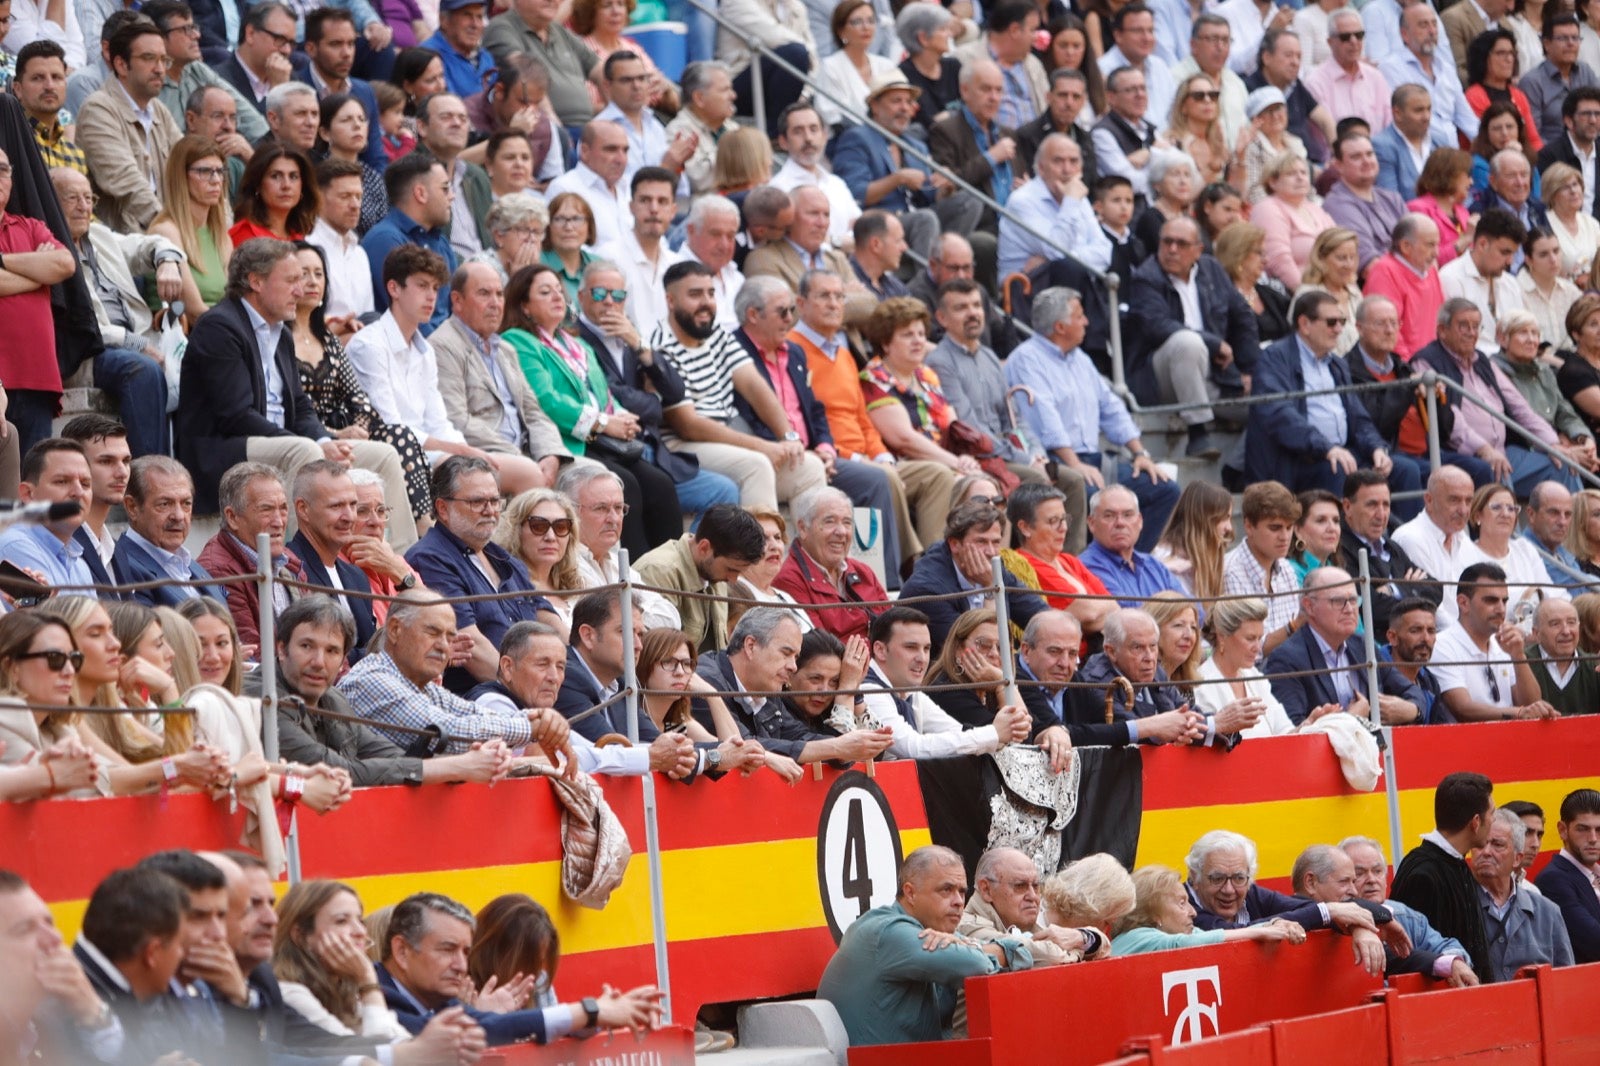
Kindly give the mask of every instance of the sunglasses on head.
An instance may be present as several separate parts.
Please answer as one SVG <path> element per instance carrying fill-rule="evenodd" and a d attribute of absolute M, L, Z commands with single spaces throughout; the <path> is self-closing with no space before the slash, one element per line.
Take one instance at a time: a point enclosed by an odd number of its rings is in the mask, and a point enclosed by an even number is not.
<path fill-rule="evenodd" d="M 551 519 L 539 516 L 532 516 L 525 520 L 525 527 L 536 536 L 543 536 L 553 530 L 558 537 L 566 537 L 572 532 L 572 523 L 568 518 Z"/>

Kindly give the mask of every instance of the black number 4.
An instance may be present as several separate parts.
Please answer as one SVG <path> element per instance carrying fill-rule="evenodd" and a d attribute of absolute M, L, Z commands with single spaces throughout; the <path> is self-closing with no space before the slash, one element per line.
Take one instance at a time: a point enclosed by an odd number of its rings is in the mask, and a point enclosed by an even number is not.
<path fill-rule="evenodd" d="M 844 898 L 856 900 L 859 909 L 858 916 L 863 915 L 870 909 L 873 890 L 862 811 L 863 804 L 860 798 L 852 798 L 849 804 L 842 874 L 842 886 Z"/>

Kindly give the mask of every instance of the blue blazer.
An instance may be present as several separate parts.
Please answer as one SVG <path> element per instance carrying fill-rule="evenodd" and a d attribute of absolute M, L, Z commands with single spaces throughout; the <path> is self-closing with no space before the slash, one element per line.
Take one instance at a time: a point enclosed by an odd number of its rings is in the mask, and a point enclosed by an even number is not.
<path fill-rule="evenodd" d="M 596 705 L 604 698 L 596 680 L 588 668 L 580 659 L 576 647 L 568 645 L 566 671 L 554 706 L 565 717 L 570 719 Z M 614 732 L 626 735 L 626 722 L 619 730 L 611 712 L 619 707 L 625 709 L 624 704 L 617 704 L 572 726 L 573 730 L 592 742 L 598 742 L 602 736 Z M 641 714 L 640 721 L 641 731 L 639 739 L 644 740 L 644 725 L 653 725 L 646 715 Z"/>
<path fill-rule="evenodd" d="M 95 584 L 110 585 L 117 583 L 107 571 L 101 560 L 99 547 L 94 538 L 85 526 L 81 524 L 74 534 L 74 538 L 83 550 L 83 560 L 88 568 Z M 108 593 L 100 593 L 99 598 L 103 600 L 118 599 L 123 597 Z"/>
<path fill-rule="evenodd" d="M 360 101 L 367 113 L 369 124 L 369 142 L 361 157 L 362 162 L 381 174 L 388 166 L 388 158 L 383 146 L 382 131 L 379 125 L 379 111 L 374 90 L 368 81 L 353 76 L 348 78 L 348 93 Z M 292 79 L 316 88 L 311 76 L 309 58 L 298 52 L 293 56 Z M 319 91 L 319 100 L 325 95 Z"/>
<path fill-rule="evenodd" d="M 547 1042 L 543 1009 L 536 1008 L 504 1013 L 483 1012 L 452 999 L 444 1007 L 462 1006 L 466 1014 L 483 1028 L 489 1045 L 498 1046 L 531 1039 L 540 1044 Z M 387 1003 L 402 1025 L 413 1034 L 420 1034 L 436 1012 L 426 1010 L 408 993 L 401 988 L 382 963 L 376 965 L 376 973 Z"/>
<path fill-rule="evenodd" d="M 857 125 L 846 129 L 834 140 L 832 160 L 834 172 L 849 188 L 853 196 L 864 205 L 868 184 L 890 174 L 895 168 L 889 152 L 889 143 L 883 135 L 868 127 Z M 909 196 L 904 188 L 899 188 L 872 206 L 896 213 L 930 205 L 932 198 L 929 186 L 925 183 L 922 189 Z M 906 152 L 903 157 L 903 165 L 929 172 L 928 164 Z M 928 155 L 928 146 L 909 131 L 903 137 Z"/>
<path fill-rule="evenodd" d="M 1152 354 L 1176 332 L 1187 329 L 1181 297 L 1153 254 L 1134 269 L 1127 289 L 1123 336 L 1128 339 L 1127 380 L 1141 403 L 1154 404 L 1160 400 L 1155 375 L 1149 365 Z M 1203 254 L 1196 263 L 1195 281 L 1204 328 L 1201 335 L 1213 360 L 1219 356 L 1222 343 L 1229 343 L 1238 372 L 1251 373 L 1258 357 L 1259 335 L 1257 319 L 1217 259 Z"/>
<path fill-rule="evenodd" d="M 900 592 L 900 598 L 963 592 L 947 541 L 942 540 L 927 549 L 917 562 L 911 577 L 904 583 Z M 943 642 L 957 618 L 968 609 L 966 600 L 955 599 L 925 602 L 913 605 L 928 616 L 934 656 L 938 655 Z M 1023 627 L 1034 615 L 1048 608 L 1045 602 L 1036 594 L 1020 583 L 1009 571 L 1004 571 L 1011 622 Z"/>
<path fill-rule="evenodd" d="M 1559 907 L 1566 925 L 1576 962 L 1580 964 L 1600 961 L 1600 903 L 1591 884 L 1577 867 L 1558 857 L 1551 861 L 1535 880 L 1536 885 L 1546 898 Z"/>
<path fill-rule="evenodd" d="M 1310 626 L 1303 626 L 1285 640 L 1265 661 L 1261 671 L 1270 679 L 1272 692 L 1294 723 L 1301 724 L 1317 706 L 1338 701 L 1334 684 L 1329 674 L 1302 677 L 1282 678 L 1273 675 L 1302 671 L 1326 669 L 1327 665 Z M 1397 696 L 1412 703 L 1421 711 L 1426 705 L 1425 695 L 1391 665 L 1379 664 L 1379 681 L 1382 694 Z M 1352 668 L 1351 677 L 1353 690 L 1364 696 L 1368 696 L 1365 649 L 1362 640 L 1353 636 L 1344 645 L 1345 658 Z"/>
<path fill-rule="evenodd" d="M 1403 136 L 1396 127 L 1390 125 L 1372 136 L 1372 144 L 1379 163 L 1377 185 L 1395 192 L 1408 201 L 1417 197 L 1416 186 L 1420 171 L 1415 163 Z M 1434 139 L 1430 147 L 1454 147 Z"/>
<path fill-rule="evenodd" d="M 806 424 L 808 447 L 815 448 L 822 444 L 833 445 L 825 409 L 812 390 L 806 356 L 796 343 L 786 342 L 786 371 L 792 386 L 796 392 Z M 742 325 L 731 334 L 742 346 L 763 378 L 769 385 L 773 385 L 770 368 Z M 773 434 L 754 409 L 741 395 L 735 393 L 735 407 L 756 436 L 774 440 Z"/>
<path fill-rule="evenodd" d="M 130 584 L 167 578 L 168 574 L 145 548 L 124 535 L 116 541 L 113 554 L 113 570 L 118 584 Z M 166 587 L 138 590 L 127 594 L 128 599 L 151 606 L 177 607 L 188 597 L 182 589 Z M 221 587 L 208 585 L 194 589 L 202 595 L 226 603 L 226 597 Z M 211 575 L 197 563 L 190 563 L 190 578 L 210 579 Z M 92 573 L 99 562 L 97 549 L 85 548 L 86 561 L 93 554 Z"/>
<path fill-rule="evenodd" d="M 1346 417 L 1346 441 L 1332 442 L 1310 424 L 1305 397 L 1257 404 L 1248 422 L 1245 444 L 1245 468 L 1248 481 L 1276 480 L 1291 485 L 1297 482 L 1296 472 L 1309 465 L 1326 462 L 1325 453 L 1336 444 L 1349 448 L 1361 466 L 1369 466 L 1374 449 L 1390 447 L 1377 430 L 1359 393 L 1339 393 Z M 1260 396 L 1303 390 L 1305 386 L 1297 335 L 1292 333 L 1263 350 L 1255 368 L 1252 390 Z M 1350 366 L 1335 353 L 1326 361 L 1336 387 L 1350 384 Z"/>
<path fill-rule="evenodd" d="M 361 597 L 351 596 L 345 598 L 354 617 L 356 629 L 356 641 L 348 656 L 348 661 L 353 664 L 365 655 L 368 643 L 376 631 L 376 624 L 372 609 L 372 601 Z M 286 545 L 287 549 L 301 560 L 304 566 L 306 584 L 331 586 L 328 571 L 301 529 Z M 360 568 L 339 558 L 335 563 L 340 585 L 344 589 L 359 592 L 371 592 L 370 580 Z"/>

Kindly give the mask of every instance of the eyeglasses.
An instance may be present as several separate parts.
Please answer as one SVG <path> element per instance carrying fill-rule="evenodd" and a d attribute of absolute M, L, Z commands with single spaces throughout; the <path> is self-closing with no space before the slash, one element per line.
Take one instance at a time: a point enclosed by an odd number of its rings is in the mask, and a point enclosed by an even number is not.
<path fill-rule="evenodd" d="M 1343 43 L 1347 43 L 1364 40 L 1366 35 L 1365 31 L 1347 31 L 1333 34 L 1333 38 Z"/>
<path fill-rule="evenodd" d="M 454 497 L 440 497 L 450 502 L 458 503 L 481 513 L 487 513 L 501 510 L 503 500 L 498 496 L 466 498 Z"/>
<path fill-rule="evenodd" d="M 1200 102 L 1217 102 L 1220 98 L 1220 91 L 1216 90 L 1192 90 L 1187 94 L 1189 100 Z"/>
<path fill-rule="evenodd" d="M 358 506 L 356 513 L 358 518 L 363 519 L 374 517 L 386 520 L 392 512 L 392 508 L 385 504 L 378 504 L 367 506 Z"/>
<path fill-rule="evenodd" d="M 847 20 L 845 25 L 850 28 L 875 28 L 877 24 L 875 17 L 854 17 Z"/>
<path fill-rule="evenodd" d="M 199 39 L 203 33 L 197 24 L 191 22 L 186 24 L 169 26 L 164 32 L 165 35 L 170 35 L 176 33 L 180 33 L 192 39 Z"/>
<path fill-rule="evenodd" d="M 1220 887 L 1225 884 L 1231 884 L 1238 888 L 1244 888 L 1251 881 L 1251 875 L 1247 872 L 1224 873 L 1218 872 L 1213 872 L 1206 875 L 1207 883 L 1213 887 Z"/>
<path fill-rule="evenodd" d="M 226 168 L 218 166 L 192 166 L 187 169 L 189 173 L 208 181 L 215 181 L 222 180 L 227 174 Z"/>
<path fill-rule="evenodd" d="M 1581 43 L 1581 35 L 1559 34 L 1551 37 L 1550 40 L 1554 43 L 1566 45 L 1577 45 Z"/>
<path fill-rule="evenodd" d="M 97 206 L 99 199 L 95 193 L 73 193 L 62 196 L 61 199 L 64 206 L 81 205 L 88 206 L 91 210 Z"/>
<path fill-rule="evenodd" d="M 685 658 L 668 658 L 660 661 L 661 668 L 671 674 L 684 674 L 692 672 L 695 665 L 692 659 Z"/>
<path fill-rule="evenodd" d="M 69 652 L 57 650 L 46 650 L 19 654 L 14 657 L 19 660 L 44 659 L 48 670 L 59 673 L 69 662 L 75 671 L 81 668 L 84 657 L 82 652 L 77 650 Z"/>
<path fill-rule="evenodd" d="M 524 525 L 533 535 L 541 537 L 553 531 L 558 538 L 564 538 L 570 535 L 572 531 L 572 521 L 566 518 L 551 519 L 540 516 L 531 516 L 525 520 Z"/>
<path fill-rule="evenodd" d="M 1338 610 L 1353 610 L 1361 605 L 1361 597 L 1357 595 L 1348 595 L 1341 597 L 1326 597 L 1323 602 Z"/>
<path fill-rule="evenodd" d="M 1193 40 L 1206 44 L 1223 46 L 1227 46 L 1231 44 L 1231 35 L 1225 33 L 1223 34 L 1201 34 Z"/>
<path fill-rule="evenodd" d="M 623 303 L 627 296 L 627 289 L 612 289 L 596 286 L 588 289 L 589 298 L 595 302 L 604 302 L 609 301 L 617 303 Z"/>
<path fill-rule="evenodd" d="M 295 42 L 293 38 L 272 31 L 264 28 L 250 27 L 271 39 L 274 44 L 281 49 L 292 49 Z"/>
<path fill-rule="evenodd" d="M 796 312 L 796 305 L 791 303 L 784 306 L 771 309 L 771 313 L 775 314 L 779 317 L 787 321 L 793 319 Z"/>
<path fill-rule="evenodd" d="M 1186 248 L 1194 246 L 1196 242 L 1190 239 L 1173 237 L 1163 237 L 1159 239 L 1162 247 Z"/>
<path fill-rule="evenodd" d="M 141 63 L 163 68 L 171 67 L 172 58 L 165 54 L 143 53 L 131 57 Z"/>
<path fill-rule="evenodd" d="M 1038 892 L 1040 888 L 1040 882 L 1036 879 L 1019 879 L 1015 880 L 1008 880 L 1005 884 L 1014 892 L 1020 893 L 1026 891 Z"/>
<path fill-rule="evenodd" d="M 551 217 L 551 225 L 579 225 L 586 224 L 588 220 L 585 216 L 581 215 L 562 214 Z"/>
<path fill-rule="evenodd" d="M 594 504 L 586 506 L 584 510 L 597 515 L 608 515 L 613 514 L 625 517 L 630 511 L 630 506 L 625 503 L 620 504 Z"/>
<path fill-rule="evenodd" d="M 1491 513 L 1515 516 L 1520 512 L 1521 506 L 1515 503 L 1507 503 L 1502 502 L 1486 505 L 1485 510 Z"/>

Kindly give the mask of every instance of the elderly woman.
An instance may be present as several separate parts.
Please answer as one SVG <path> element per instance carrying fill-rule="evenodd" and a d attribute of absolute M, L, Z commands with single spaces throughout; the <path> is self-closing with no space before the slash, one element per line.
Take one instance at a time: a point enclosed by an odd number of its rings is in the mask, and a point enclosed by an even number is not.
<path fill-rule="evenodd" d="M 729 606 L 729 627 L 736 625 L 738 617 L 751 606 L 766 605 L 796 608 L 796 599 L 782 589 L 774 587 L 774 580 L 785 561 L 789 543 L 786 523 L 777 509 L 755 506 L 746 508 L 761 525 L 765 540 L 765 550 L 762 559 L 748 567 L 729 586 L 728 595 L 737 602 Z M 795 609 L 794 614 L 803 635 L 814 627 L 810 612 Z"/>
<path fill-rule="evenodd" d="M 1120 956 L 1210 945 L 1239 940 L 1305 942 L 1305 929 L 1295 922 L 1276 918 L 1266 922 L 1237 929 L 1196 931 L 1194 927 L 1195 912 L 1180 874 L 1168 867 L 1151 865 L 1138 868 L 1133 874 L 1136 902 L 1131 912 L 1117 924 L 1112 945 L 1113 956 Z"/>
<path fill-rule="evenodd" d="M 570 629 L 572 612 L 577 596 L 551 594 L 580 590 L 584 587 L 578 576 L 576 554 L 578 517 L 574 503 L 560 492 L 546 488 L 534 488 L 517 495 L 504 507 L 493 539 L 526 566 L 533 586 L 552 604 L 564 630 Z"/>
<path fill-rule="evenodd" d="M 1136 894 L 1132 878 L 1117 859 L 1106 853 L 1096 853 L 1075 861 L 1050 876 L 1041 887 L 1043 915 L 1047 924 L 1072 928 L 1091 928 L 1104 935 L 1108 954 L 1111 931 L 1135 906 Z"/>
<path fill-rule="evenodd" d="M 1251 737 L 1283 735 L 1296 731 L 1296 727 L 1272 692 L 1270 682 L 1254 667 L 1262 653 L 1267 607 L 1262 599 L 1223 600 L 1214 605 L 1207 618 L 1204 632 L 1212 647 L 1212 656 L 1200 665 L 1198 677 L 1203 683 L 1196 686 L 1194 708 L 1213 718 L 1216 732 Z M 1328 704 L 1312 710 L 1308 722 L 1340 709 L 1337 704 Z"/>
<path fill-rule="evenodd" d="M 1283 155 L 1290 155 L 1304 160 L 1308 158 L 1306 146 L 1298 136 L 1288 131 L 1288 114 L 1285 95 L 1274 87 L 1266 86 L 1251 93 L 1245 106 L 1251 132 L 1242 149 L 1235 149 L 1246 170 L 1242 186 L 1247 204 L 1254 205 L 1270 195 L 1264 183 L 1266 169 L 1273 160 Z"/>
<path fill-rule="evenodd" d="M 499 197 L 489 209 L 485 221 L 493 246 L 472 256 L 467 262 L 484 262 L 493 266 L 500 275 L 503 284 L 520 269 L 543 261 L 542 247 L 549 224 L 548 208 L 541 199 L 525 191 L 517 191 Z"/>
<path fill-rule="evenodd" d="M 1476 220 L 1469 212 L 1466 203 L 1470 193 L 1472 157 L 1465 151 L 1452 148 L 1437 148 L 1429 154 L 1419 175 L 1416 186 L 1417 197 L 1407 203 L 1408 210 L 1422 214 L 1434 222 L 1440 233 L 1437 266 L 1441 269 L 1469 247 Z"/>
<path fill-rule="evenodd" d="M 1078 620 L 1085 634 L 1098 633 L 1105 616 L 1118 608 L 1115 600 L 1084 600 L 1079 596 L 1109 596 L 1104 583 L 1076 557 L 1063 550 L 1070 518 L 1066 510 L 1064 493 L 1046 483 L 1027 482 L 1015 488 L 1006 504 L 1007 516 L 1012 525 L 1011 546 L 1032 568 L 1036 583 L 1051 607 L 1068 611 Z"/>
<path fill-rule="evenodd" d="M 1553 163 L 1543 172 L 1541 197 L 1548 209 L 1550 228 L 1560 247 L 1560 272 L 1565 278 L 1588 279 L 1600 247 L 1600 223 L 1586 207 L 1587 195 L 1582 173 L 1566 163 Z"/>
<path fill-rule="evenodd" d="M 1341 355 L 1353 348 L 1358 339 L 1356 311 L 1362 297 L 1358 277 L 1360 264 L 1357 235 L 1351 230 L 1337 226 L 1319 233 L 1313 242 L 1300 289 L 1295 296 L 1314 287 L 1330 293 L 1347 323 L 1336 340 L 1334 352 Z"/>
<path fill-rule="evenodd" d="M 879 26 L 871 0 L 842 0 L 833 10 L 830 20 L 830 32 L 839 49 L 823 59 L 816 76 L 818 91 L 813 99 L 825 125 L 832 127 L 857 124 L 859 117 L 867 115 L 867 94 L 874 81 L 894 71 L 897 67 L 893 61 L 870 51 Z"/>
<path fill-rule="evenodd" d="M 1596 469 L 1596 450 L 1593 435 L 1570 401 L 1562 395 L 1556 370 L 1540 357 L 1542 342 L 1539 322 L 1531 311 L 1511 308 L 1500 315 L 1497 334 L 1500 350 L 1494 358 L 1534 411 L 1557 431 L 1564 452 L 1587 469 Z M 1540 250 L 1548 258 L 1550 239 L 1547 235 Z M 1523 273 L 1525 278 L 1534 261 L 1530 252 L 1528 267 Z"/>
<path fill-rule="evenodd" d="M 1288 335 L 1293 330 L 1288 318 L 1291 303 L 1287 288 L 1264 272 L 1265 230 L 1247 221 L 1237 221 L 1217 235 L 1214 255 L 1227 271 L 1236 288 L 1256 316 L 1259 342 L 1264 345 Z"/>
<path fill-rule="evenodd" d="M 1268 196 L 1254 205 L 1251 220 L 1265 231 L 1264 257 L 1266 272 L 1292 291 L 1299 287 L 1314 243 L 1322 232 L 1334 228 L 1338 225 L 1314 199 L 1308 162 L 1296 156 L 1285 154 L 1268 163 L 1261 177 Z"/>
<path fill-rule="evenodd" d="M 1580 297 L 1570 308 L 1566 317 L 1567 332 L 1573 341 L 1573 349 L 1561 353 L 1562 363 L 1557 373 L 1557 380 L 1563 395 L 1569 400 L 1593 433 L 1600 427 L 1600 295 L 1589 293 Z"/>
<path fill-rule="evenodd" d="M 939 4 L 907 3 L 896 18 L 896 33 L 908 54 L 899 67 L 913 86 L 921 90 L 917 103 L 916 121 L 926 130 L 943 110 L 960 100 L 959 85 L 960 62 L 949 54 L 952 34 L 958 30 L 955 17 Z"/>
<path fill-rule="evenodd" d="M 575 192 L 563 192 L 551 199 L 548 204 L 549 223 L 545 234 L 542 261 L 556 271 L 563 284 L 569 306 L 577 306 L 577 294 L 585 269 L 597 258 L 589 249 L 597 240 L 597 228 L 593 212 L 586 201 Z"/>
<path fill-rule="evenodd" d="M 1147 170 L 1153 196 L 1149 205 L 1134 223 L 1134 234 L 1149 251 L 1159 248 L 1161 227 L 1169 220 L 1188 216 L 1204 184 L 1195 160 L 1183 151 L 1169 149 L 1153 151 Z"/>
<path fill-rule="evenodd" d="M 1548 344 L 1554 352 L 1569 349 L 1574 345 L 1567 333 L 1565 322 L 1567 313 L 1580 297 L 1581 291 L 1564 273 L 1564 257 L 1558 236 L 1548 229 L 1531 227 L 1523 243 L 1524 268 L 1517 277 L 1522 291 L 1524 308 L 1532 315 L 1539 331 L 1541 344 Z M 1552 226 L 1560 223 L 1552 219 Z"/>

